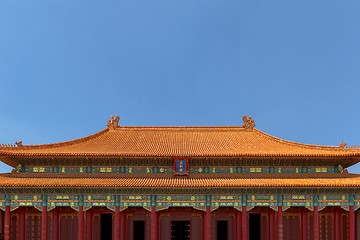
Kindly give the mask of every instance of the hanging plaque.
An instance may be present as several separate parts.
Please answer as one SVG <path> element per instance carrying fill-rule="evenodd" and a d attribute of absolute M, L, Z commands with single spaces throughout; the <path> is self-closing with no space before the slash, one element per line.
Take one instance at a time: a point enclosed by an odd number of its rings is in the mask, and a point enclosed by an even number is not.
<path fill-rule="evenodd" d="M 174 174 L 177 175 L 188 175 L 188 159 L 174 159 Z"/>

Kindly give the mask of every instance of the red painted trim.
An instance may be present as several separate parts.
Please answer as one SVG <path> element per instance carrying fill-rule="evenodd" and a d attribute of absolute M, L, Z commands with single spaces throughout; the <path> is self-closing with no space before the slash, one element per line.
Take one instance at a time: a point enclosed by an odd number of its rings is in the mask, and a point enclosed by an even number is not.
<path fill-rule="evenodd" d="M 0 211 L 0 233 L 3 237 L 4 225 L 4 213 L 1 209 Z"/>
<path fill-rule="evenodd" d="M 301 239 L 304 240 L 308 240 L 308 213 L 306 209 L 304 208 L 302 209 L 301 218 Z"/>
<path fill-rule="evenodd" d="M 278 234 L 278 239 L 281 240 L 283 240 L 283 213 L 282 206 L 278 206 L 278 232 L 277 236 Z"/>
<path fill-rule="evenodd" d="M 241 212 L 237 210 L 235 210 L 236 212 L 236 240 L 241 240 L 241 220 L 242 222 L 241 216 Z"/>
<path fill-rule="evenodd" d="M 206 230 L 207 222 L 206 208 L 205 211 L 203 214 L 203 228 L 202 226 L 203 230 L 203 239 L 206 240 L 207 238 L 207 234 L 208 234 Z"/>
<path fill-rule="evenodd" d="M 358 209 L 356 212 L 355 210 L 356 220 L 356 232 L 357 240 L 360 240 L 360 212 Z"/>
<path fill-rule="evenodd" d="M 158 228 L 157 224 L 158 220 L 157 217 L 156 206 L 152 206 L 151 209 L 151 238 L 149 239 L 154 240 L 158 240 Z"/>
<path fill-rule="evenodd" d="M 204 240 L 210 240 L 211 238 L 211 210 L 210 206 L 206 206 L 205 216 L 204 223 Z"/>
<path fill-rule="evenodd" d="M 120 208 L 119 206 L 115 206 L 115 240 L 120 240 L 120 223 L 121 225 L 120 220 Z"/>
<path fill-rule="evenodd" d="M 341 209 L 337 208 L 334 208 L 334 240 L 341 240 L 341 233 L 340 229 L 341 231 L 340 225 L 341 227 Z"/>
<path fill-rule="evenodd" d="M 318 206 L 314 206 L 313 219 L 314 232 L 313 233 L 313 240 L 319 240 L 319 217 Z"/>
<path fill-rule="evenodd" d="M 18 228 L 19 232 L 19 240 L 25 240 L 25 209 L 24 207 L 20 207 L 19 220 L 19 224 Z"/>
<path fill-rule="evenodd" d="M 269 239 L 271 240 L 275 240 L 276 223 L 275 222 L 275 211 L 274 211 L 270 209 L 269 210 Z"/>
<path fill-rule="evenodd" d="M 121 222 L 120 227 L 120 240 L 125 240 L 125 232 L 126 226 L 125 228 L 126 224 L 125 217 L 125 212 L 123 211 L 121 212 L 120 213 L 120 224 Z"/>
<path fill-rule="evenodd" d="M 51 212 L 53 213 L 52 220 L 53 224 L 52 229 L 52 240 L 58 240 L 59 236 L 59 210 L 60 209 L 56 208 Z"/>
<path fill-rule="evenodd" d="M 91 208 L 86 211 L 86 239 L 88 240 L 92 240 L 92 233 L 93 235 L 92 230 L 92 210 Z"/>
<path fill-rule="evenodd" d="M 42 209 L 42 218 L 41 235 L 41 239 L 43 240 L 47 240 L 47 225 L 48 219 L 47 214 L 48 216 L 47 211 L 47 206 L 43 206 Z"/>
<path fill-rule="evenodd" d="M 205 224 L 205 212 L 202 212 L 200 223 L 200 229 L 200 233 L 201 239 L 204 239 L 205 236 L 204 233 L 205 235 L 204 231 L 204 227 L 201 227 L 202 226 L 206 225 Z"/>
<path fill-rule="evenodd" d="M 241 217 L 242 221 L 242 226 L 241 230 L 242 240 L 247 240 L 247 234 L 248 226 L 248 222 L 247 215 L 246 206 L 242 206 L 242 219 Z"/>
<path fill-rule="evenodd" d="M 349 240 L 355 240 L 355 217 L 354 206 L 349 206 Z"/>
<path fill-rule="evenodd" d="M 190 233 L 192 233 L 193 229 L 192 228 L 192 219 L 191 216 L 189 221 L 190 223 Z M 191 234 L 190 235 L 190 240 L 191 238 Z"/>
<path fill-rule="evenodd" d="M 5 212 L 4 227 L 4 240 L 10 240 L 11 236 L 11 217 L 10 206 L 6 206 L 5 208 Z"/>
<path fill-rule="evenodd" d="M 84 213 L 83 206 L 79 206 L 78 217 L 78 240 L 84 240 Z"/>

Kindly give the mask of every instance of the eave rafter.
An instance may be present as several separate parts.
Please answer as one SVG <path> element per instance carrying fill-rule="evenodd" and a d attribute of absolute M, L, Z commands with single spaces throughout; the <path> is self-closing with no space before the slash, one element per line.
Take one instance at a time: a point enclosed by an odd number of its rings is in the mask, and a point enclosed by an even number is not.
<path fill-rule="evenodd" d="M 20 164 L 24 166 L 89 166 L 93 165 L 116 166 L 166 166 L 172 166 L 174 157 L 156 157 L 150 158 L 128 157 L 72 157 L 69 156 L 65 157 L 0 157 L 3 162 L 15 168 Z M 346 168 L 360 161 L 360 159 L 354 157 L 350 158 L 338 157 L 327 158 L 311 157 L 244 157 L 218 157 L 214 158 L 198 157 L 190 158 L 190 164 L 193 166 L 268 166 L 337 166 L 341 164 L 344 168 Z"/>
<path fill-rule="evenodd" d="M 77 194 L 167 194 L 226 194 L 254 194 L 252 195 L 261 194 L 360 194 L 359 188 L 352 187 L 352 188 L 345 187 L 329 188 L 310 188 L 312 187 L 304 188 L 213 188 L 209 189 L 205 188 L 185 188 L 181 189 L 165 188 L 120 188 L 122 189 L 116 188 L 78 188 L 73 188 L 0 188 L 0 191 L 6 194 Z"/>

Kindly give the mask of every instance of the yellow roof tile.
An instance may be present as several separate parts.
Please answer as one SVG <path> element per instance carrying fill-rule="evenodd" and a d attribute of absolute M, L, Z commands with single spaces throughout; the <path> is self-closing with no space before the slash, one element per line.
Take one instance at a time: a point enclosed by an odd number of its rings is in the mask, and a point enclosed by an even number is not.
<path fill-rule="evenodd" d="M 94 188 L 194 188 L 198 189 L 205 188 L 270 188 L 314 188 L 318 187 L 325 188 L 360 188 L 360 175 L 349 177 L 317 178 L 305 178 L 301 177 L 297 178 L 237 178 L 152 178 L 146 177 L 142 178 L 122 177 L 124 178 L 108 177 L 54 177 L 49 176 L 43 177 L 18 177 L 2 175 L 0 178 L 0 187 L 13 188 Z"/>
<path fill-rule="evenodd" d="M 297 143 L 288 141 L 268 135 L 261 131 L 256 129 L 246 129 L 242 127 L 119 127 L 112 130 L 106 129 L 88 137 L 62 143 L 38 145 L 24 145 L 17 147 L 0 147 L 0 156 L 28 157 L 45 156 L 72 156 L 125 157 L 360 157 L 360 149 L 350 149 L 338 147 L 321 146 Z"/>

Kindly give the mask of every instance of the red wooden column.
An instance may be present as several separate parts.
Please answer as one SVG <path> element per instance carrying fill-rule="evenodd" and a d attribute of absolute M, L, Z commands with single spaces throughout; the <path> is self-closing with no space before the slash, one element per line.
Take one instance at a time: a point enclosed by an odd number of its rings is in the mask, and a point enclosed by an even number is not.
<path fill-rule="evenodd" d="M 4 215 L 2 210 L 0 210 L 0 235 L 3 236 L 3 217 Z"/>
<path fill-rule="evenodd" d="M 349 206 L 349 240 L 355 240 L 355 215 L 354 206 Z"/>
<path fill-rule="evenodd" d="M 313 226 L 314 230 L 313 235 L 313 240 L 319 240 L 319 217 L 318 206 L 314 206 L 313 213 Z"/>
<path fill-rule="evenodd" d="M 6 206 L 5 208 L 5 212 L 4 227 L 4 240 L 10 240 L 11 236 L 11 217 L 10 206 Z"/>
<path fill-rule="evenodd" d="M 151 238 L 149 239 L 154 240 L 158 240 L 158 229 L 157 225 L 158 219 L 156 210 L 156 206 L 151 206 Z"/>
<path fill-rule="evenodd" d="M 356 239 L 359 240 L 360 240 L 360 212 L 358 209 L 356 212 L 355 210 L 356 222 Z"/>
<path fill-rule="evenodd" d="M 236 240 L 242 240 L 241 237 L 241 212 L 237 210 L 235 210 L 236 212 L 235 219 L 236 217 Z"/>
<path fill-rule="evenodd" d="M 91 208 L 86 211 L 86 239 L 88 240 L 92 240 L 92 210 Z"/>
<path fill-rule="evenodd" d="M 53 209 L 52 214 L 53 214 L 52 219 L 52 240 L 58 240 L 59 238 L 59 210 L 60 209 L 57 208 Z"/>
<path fill-rule="evenodd" d="M 278 235 L 277 233 L 278 237 L 278 240 L 283 240 L 283 211 L 282 206 L 278 206 Z"/>
<path fill-rule="evenodd" d="M 334 240 L 341 240 L 341 234 L 340 229 L 341 229 L 340 227 L 341 223 L 340 218 L 341 220 L 341 209 L 339 208 L 335 208 L 334 213 L 335 216 L 334 217 L 335 226 L 334 231 Z"/>
<path fill-rule="evenodd" d="M 276 229 L 275 218 L 275 211 L 274 211 L 270 209 L 269 212 L 269 236 L 270 234 L 269 239 L 271 240 L 275 240 L 275 233 Z"/>
<path fill-rule="evenodd" d="M 120 220 L 120 208 L 119 206 L 115 206 L 115 240 L 120 240 L 120 223 L 121 225 Z"/>
<path fill-rule="evenodd" d="M 308 213 L 306 209 L 304 208 L 303 207 L 301 214 L 301 239 L 304 240 L 308 240 Z"/>
<path fill-rule="evenodd" d="M 19 234 L 18 232 L 19 238 L 19 240 L 25 240 L 25 208 L 23 207 L 20 208 L 19 219 L 19 224 L 18 228 Z"/>
<path fill-rule="evenodd" d="M 247 240 L 247 232 L 248 228 L 247 224 L 248 222 L 247 217 L 247 213 L 246 206 L 242 206 L 242 225 L 241 230 L 242 240 Z"/>
<path fill-rule="evenodd" d="M 211 208 L 210 206 L 206 206 L 205 216 L 204 221 L 204 240 L 210 240 L 211 238 Z"/>
<path fill-rule="evenodd" d="M 84 240 L 84 213 L 83 206 L 79 206 L 78 217 L 78 240 Z"/>
<path fill-rule="evenodd" d="M 43 240 L 47 240 L 47 227 L 48 219 L 47 210 L 47 206 L 42 206 L 42 220 L 41 235 L 41 239 Z"/>
<path fill-rule="evenodd" d="M 121 222 L 120 227 L 120 240 L 125 240 L 125 223 L 126 225 L 125 218 L 125 213 L 126 212 L 122 211 L 120 213 L 120 224 Z"/>

